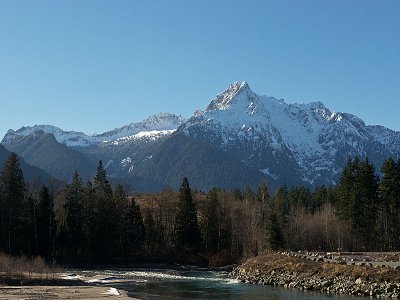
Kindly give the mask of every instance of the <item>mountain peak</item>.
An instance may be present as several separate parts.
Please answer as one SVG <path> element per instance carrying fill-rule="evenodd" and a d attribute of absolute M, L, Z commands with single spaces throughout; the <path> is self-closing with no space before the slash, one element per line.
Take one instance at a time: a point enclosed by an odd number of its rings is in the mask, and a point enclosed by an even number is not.
<path fill-rule="evenodd" d="M 240 84 L 239 88 L 244 89 L 250 89 L 250 88 L 249 84 L 245 81 L 244 81 Z"/>
<path fill-rule="evenodd" d="M 170 126 L 174 126 L 179 125 L 185 121 L 185 120 L 181 115 L 177 115 L 172 113 L 161 112 L 150 116 L 141 122 L 146 123 L 150 126 Z"/>
<path fill-rule="evenodd" d="M 248 95 L 253 94 L 253 93 L 249 85 L 246 81 L 244 81 L 240 83 L 239 82 L 235 82 L 229 85 L 229 87 L 224 91 L 216 96 L 216 98 L 212 100 L 208 106 L 207 105 L 206 111 L 215 110 L 225 110 L 229 108 L 232 101 L 235 97 L 243 93 L 247 93 Z"/>

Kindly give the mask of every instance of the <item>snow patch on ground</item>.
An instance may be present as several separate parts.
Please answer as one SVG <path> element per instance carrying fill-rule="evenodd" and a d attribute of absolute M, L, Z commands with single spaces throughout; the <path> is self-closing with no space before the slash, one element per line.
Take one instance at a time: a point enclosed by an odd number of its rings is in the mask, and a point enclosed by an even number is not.
<path fill-rule="evenodd" d="M 119 296 L 122 294 L 115 288 L 111 288 L 106 292 L 105 292 L 101 294 L 108 295 L 114 295 Z"/>
<path fill-rule="evenodd" d="M 76 274 L 65 274 L 61 275 L 61 278 L 67 280 L 80 280 L 84 278 L 84 276 Z"/>

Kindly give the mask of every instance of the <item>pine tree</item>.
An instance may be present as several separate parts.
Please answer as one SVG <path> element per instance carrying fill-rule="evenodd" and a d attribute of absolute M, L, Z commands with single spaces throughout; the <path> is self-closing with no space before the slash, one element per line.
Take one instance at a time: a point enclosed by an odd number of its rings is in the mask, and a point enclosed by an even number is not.
<path fill-rule="evenodd" d="M 121 185 L 117 184 L 114 190 L 114 200 L 116 208 L 117 219 L 116 228 L 116 233 L 118 238 L 119 252 L 121 256 L 126 256 L 132 254 L 140 249 L 144 240 L 145 232 L 142 215 L 141 214 L 139 205 L 137 205 L 133 197 L 129 198 Z"/>
<path fill-rule="evenodd" d="M 356 217 L 353 221 L 357 224 L 356 229 L 359 233 L 362 239 L 363 247 L 374 246 L 372 241 L 370 241 L 371 233 L 374 233 L 378 208 L 378 178 L 375 173 L 375 168 L 369 161 L 367 157 L 363 162 L 361 162 L 358 178 L 356 182 L 356 199 L 358 200 L 356 205 Z"/>
<path fill-rule="evenodd" d="M 94 192 L 93 183 L 89 181 L 84 189 L 83 202 L 83 209 L 82 213 L 83 217 L 82 225 L 83 237 L 83 250 L 84 248 L 83 254 L 86 256 L 92 256 L 96 251 L 96 244 L 97 240 L 96 233 L 96 221 L 98 218 L 99 211 Z"/>
<path fill-rule="evenodd" d="M 278 250 L 283 248 L 284 244 L 284 239 L 281 227 L 275 213 L 271 213 L 268 217 L 267 222 L 266 229 L 269 246 L 271 250 Z"/>
<path fill-rule="evenodd" d="M 337 199 L 336 206 L 339 218 L 349 224 L 356 239 L 354 239 L 354 247 L 361 249 L 371 244 L 369 238 L 374 229 L 376 218 L 376 213 L 378 205 L 377 193 L 378 189 L 378 180 L 373 165 L 369 163 L 368 159 L 361 161 L 357 158 L 349 160 L 344 169 L 336 189 L 337 193 Z"/>
<path fill-rule="evenodd" d="M 154 254 L 156 244 L 158 240 L 158 234 L 156 225 L 152 214 L 150 210 L 147 210 L 144 220 L 145 232 L 145 241 L 147 249 L 147 250 L 150 254 Z"/>
<path fill-rule="evenodd" d="M 212 189 L 207 195 L 207 203 L 205 223 L 205 237 L 206 249 L 213 252 L 214 251 L 219 250 L 219 239 L 221 228 L 221 224 L 220 226 L 221 220 L 220 221 L 221 213 L 221 209 L 220 204 L 218 198 L 216 189 Z"/>
<path fill-rule="evenodd" d="M 219 191 L 214 187 L 207 195 L 207 200 L 205 210 L 205 215 L 203 219 L 202 226 L 205 247 L 208 251 L 213 252 L 221 250 L 230 248 L 231 244 L 232 234 L 232 228 L 230 219 L 221 203 L 219 196 L 218 197 Z"/>
<path fill-rule="evenodd" d="M 7 159 L 0 174 L 0 191 L 1 213 L 1 241 L 2 247 L 7 253 L 12 254 L 18 253 L 23 247 L 23 225 L 21 221 L 21 213 L 23 209 L 23 203 L 25 188 L 24 180 L 18 157 L 14 152 Z"/>
<path fill-rule="evenodd" d="M 349 159 L 344 168 L 336 188 L 337 201 L 336 204 L 337 213 L 340 219 L 346 221 L 351 220 L 353 217 L 355 209 L 354 207 L 355 203 L 354 194 L 354 185 L 357 175 L 357 171 L 359 167 L 360 162 L 357 156 L 355 159 Z"/>
<path fill-rule="evenodd" d="M 386 159 L 381 168 L 383 175 L 379 187 L 380 209 L 382 215 L 381 220 L 384 238 L 383 242 L 386 250 L 398 249 L 400 245 L 398 234 L 400 230 L 399 214 L 400 210 L 400 176 L 396 162 L 390 157 Z"/>
<path fill-rule="evenodd" d="M 68 248 L 72 256 L 77 255 L 79 249 L 81 249 L 83 240 L 83 196 L 84 198 L 83 182 L 78 172 L 76 171 L 73 176 L 71 183 L 67 185 L 65 193 L 65 202 L 64 206 L 66 215 L 65 233 L 67 241 Z"/>
<path fill-rule="evenodd" d="M 22 229 L 22 239 L 24 242 L 22 247 L 21 252 L 27 256 L 38 255 L 37 225 L 36 207 L 35 200 L 32 194 L 28 196 L 24 197 L 21 214 Z"/>
<path fill-rule="evenodd" d="M 117 218 L 111 185 L 109 184 L 104 166 L 100 159 L 97 169 L 97 173 L 93 182 L 93 188 L 95 204 L 94 225 L 91 229 L 92 240 L 91 238 L 92 248 L 96 259 L 100 259 L 110 257 L 113 253 L 115 249 L 114 242 L 116 235 L 115 231 L 116 223 L 116 218 Z"/>
<path fill-rule="evenodd" d="M 313 212 L 314 212 L 321 209 L 328 201 L 328 189 L 323 185 L 321 186 L 317 187 L 316 186 L 315 191 L 312 196 L 312 202 Z"/>
<path fill-rule="evenodd" d="M 39 199 L 38 204 L 39 202 L 38 222 L 39 252 L 42 255 L 49 258 L 52 254 L 54 249 L 54 244 L 56 232 L 56 228 L 54 210 L 54 205 L 53 196 L 51 195 L 47 186 L 43 185 L 39 192 Z"/>
<path fill-rule="evenodd" d="M 128 205 L 126 213 L 124 217 L 126 220 L 126 247 L 129 254 L 132 254 L 141 249 L 144 241 L 145 235 L 145 229 L 139 205 L 137 205 L 133 197 L 128 200 Z"/>
<path fill-rule="evenodd" d="M 128 208 L 128 201 L 127 196 L 121 184 L 116 184 L 114 191 L 114 201 L 116 209 L 116 213 L 118 217 L 116 225 L 116 232 L 120 255 L 122 256 L 126 255 L 127 251 L 127 244 L 128 242 L 126 237 L 127 221 L 126 215 Z"/>
<path fill-rule="evenodd" d="M 176 218 L 176 238 L 178 247 L 191 248 L 195 248 L 199 245 L 200 239 L 200 232 L 197 219 L 197 213 L 194 201 L 193 201 L 190 187 L 187 178 L 183 178 L 183 180 L 179 192 L 179 199 L 178 210 Z"/>
<path fill-rule="evenodd" d="M 288 195 L 288 190 L 286 185 L 282 185 L 277 191 L 274 197 L 272 205 L 274 209 L 278 214 L 282 216 L 287 214 L 289 213 L 290 205 Z"/>

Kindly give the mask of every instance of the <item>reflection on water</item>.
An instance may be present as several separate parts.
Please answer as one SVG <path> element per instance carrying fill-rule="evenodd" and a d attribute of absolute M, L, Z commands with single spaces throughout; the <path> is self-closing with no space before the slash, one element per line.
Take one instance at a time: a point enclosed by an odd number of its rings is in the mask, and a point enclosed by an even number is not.
<path fill-rule="evenodd" d="M 64 276 L 66 278 L 78 278 L 87 282 L 95 283 L 108 286 L 127 291 L 128 296 L 141 299 L 248 299 L 252 300 L 265 299 L 271 300 L 284 299 L 295 300 L 299 299 L 328 300 L 346 300 L 350 299 L 355 300 L 364 298 L 348 296 L 332 296 L 326 295 L 316 292 L 304 292 L 297 289 L 285 289 L 280 287 L 244 284 L 229 278 L 227 272 L 212 271 L 199 269 L 190 271 L 186 270 L 158 269 L 126 269 L 86 271 L 75 271 Z"/>

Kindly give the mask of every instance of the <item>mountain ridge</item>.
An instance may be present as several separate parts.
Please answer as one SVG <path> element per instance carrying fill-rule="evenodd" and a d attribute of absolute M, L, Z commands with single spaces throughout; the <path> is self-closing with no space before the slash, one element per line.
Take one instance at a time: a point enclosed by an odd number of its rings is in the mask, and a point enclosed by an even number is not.
<path fill-rule="evenodd" d="M 150 171 L 160 175 L 156 178 L 166 185 L 176 184 L 176 180 L 167 176 L 184 176 L 185 172 L 178 170 L 171 172 L 173 168 L 181 168 L 195 179 L 192 185 L 196 187 L 196 181 L 201 189 L 208 189 L 217 186 L 225 187 L 230 180 L 238 183 L 233 174 L 227 176 L 217 169 L 246 173 L 252 181 L 269 181 L 272 185 L 283 184 L 330 185 L 335 183 L 347 159 L 355 156 L 368 157 L 377 167 L 389 155 L 399 158 L 400 154 L 400 133 L 378 125 L 366 125 L 363 120 L 352 114 L 332 111 L 319 101 L 307 103 L 286 103 L 284 100 L 257 94 L 252 90 L 247 82 L 234 82 L 207 104 L 204 110 L 197 110 L 187 120 L 176 114 L 162 113 L 151 116 L 143 121 L 129 124 L 95 136 L 89 136 L 79 132 L 66 132 L 51 126 L 24 127 L 16 131 L 10 130 L 3 139 L 2 143 L 9 147 L 14 144 L 24 135 L 33 136 L 44 129 L 55 136 L 58 142 L 84 154 L 94 162 L 101 158 L 106 164 L 107 170 L 112 176 L 124 178 L 135 176 L 153 179 Z M 196 171 L 186 165 L 191 163 L 209 175 L 215 172 L 214 185 L 212 180 L 202 181 Z M 216 161 L 208 159 L 207 155 L 213 155 L 221 159 L 221 167 L 217 166 Z M 182 146 L 189 151 L 198 153 L 198 157 L 182 152 Z M 214 169 L 211 173 L 202 164 Z M 218 178 L 227 178 L 222 185 Z M 235 168 L 228 167 L 223 164 L 229 164 Z M 186 162 L 179 164 L 179 159 Z M 197 145 L 201 152 L 196 147 L 189 144 Z M 260 182 L 252 182 L 255 186 Z M 170 174 L 163 178 L 163 174 Z"/>
<path fill-rule="evenodd" d="M 88 135 L 82 132 L 74 131 L 66 131 L 52 125 L 43 125 L 25 126 L 17 130 L 8 130 L 1 143 L 5 145 L 12 144 L 14 139 L 18 139 L 19 136 L 34 135 L 41 131 L 54 135 L 58 142 L 73 147 L 84 147 L 99 143 L 110 142 L 128 136 L 132 136 L 141 132 L 148 132 L 168 130 L 175 130 L 179 125 L 185 121 L 181 116 L 169 113 L 159 113 L 151 116 L 142 121 L 122 126 L 100 134 L 92 135 Z"/>

